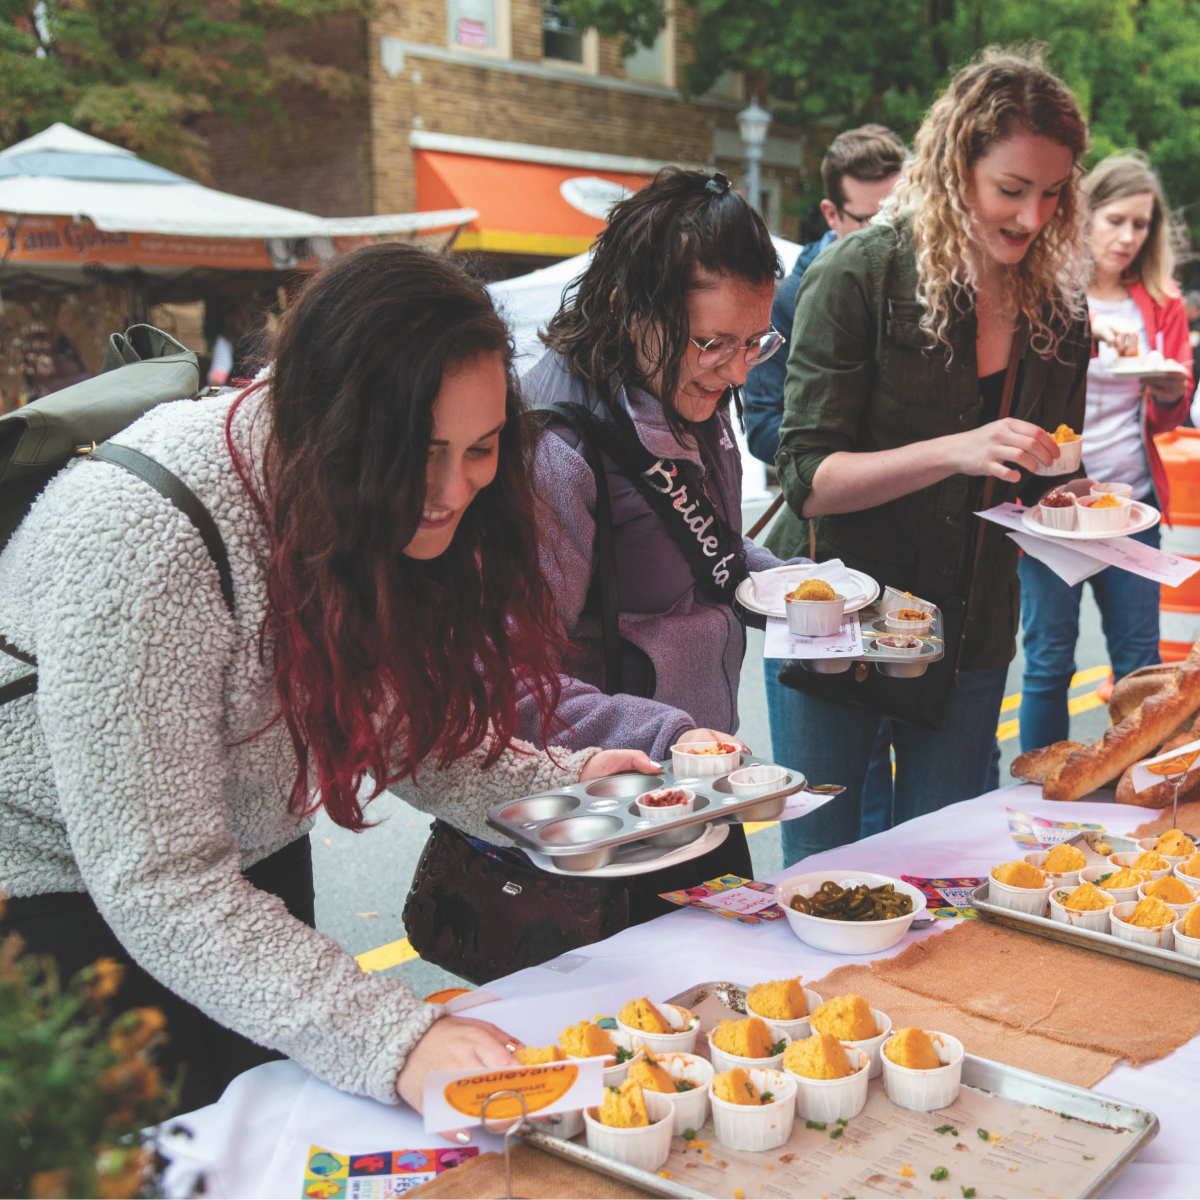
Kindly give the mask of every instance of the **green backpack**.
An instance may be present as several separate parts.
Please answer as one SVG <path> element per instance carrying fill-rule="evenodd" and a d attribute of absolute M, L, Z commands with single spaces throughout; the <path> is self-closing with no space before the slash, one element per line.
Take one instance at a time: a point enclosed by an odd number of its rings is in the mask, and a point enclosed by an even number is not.
<path fill-rule="evenodd" d="M 214 520 L 196 496 L 179 478 L 148 456 L 107 442 L 158 404 L 212 393 L 201 392 L 198 357 L 165 332 L 148 325 L 134 325 L 123 334 L 111 335 L 100 374 L 0 416 L 0 552 L 5 546 L 45 486 L 73 458 L 79 456 L 116 464 L 142 479 L 180 509 L 195 525 L 218 569 L 223 597 L 231 615 L 235 610 L 228 554 Z M 36 670 L 0 687 L 0 706 L 37 690 Z M 0 637 L 0 650 L 36 669 L 36 660 Z"/>

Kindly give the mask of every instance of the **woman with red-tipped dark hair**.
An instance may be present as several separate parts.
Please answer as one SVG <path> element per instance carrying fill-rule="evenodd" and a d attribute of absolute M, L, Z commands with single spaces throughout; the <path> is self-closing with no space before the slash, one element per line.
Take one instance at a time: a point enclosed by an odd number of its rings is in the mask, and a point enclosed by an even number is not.
<path fill-rule="evenodd" d="M 313 279 L 281 321 L 270 370 L 247 392 L 159 406 L 114 439 L 157 460 L 189 486 L 215 520 L 231 564 L 234 615 L 225 606 L 218 569 L 195 525 L 143 481 L 105 462 L 77 462 L 53 480 L 0 556 L 0 628 L 11 647 L 38 660 L 38 692 L 0 707 L 0 888 L 10 899 L 3 925 L 69 975 L 104 955 L 125 966 L 115 1009 L 158 1006 L 168 1019 L 167 1075 L 186 1063 L 182 1108 L 212 1102 L 236 1073 L 282 1052 L 333 1085 L 389 1103 L 419 1103 L 428 1070 L 514 1065 L 513 1042 L 491 1024 L 445 1016 L 397 979 L 367 975 L 330 939 L 315 932 L 308 829 L 318 807 L 351 831 L 366 827 L 362 799 L 388 789 L 480 837 L 491 802 L 651 763 L 633 751 L 539 753 L 514 738 L 517 691 L 535 690 L 547 726 L 557 700 L 555 624 L 538 561 L 526 435 L 506 331 L 482 287 L 445 259 L 402 245 L 377 245 L 346 257 Z M 0 654 L 0 684 L 26 668 Z"/>

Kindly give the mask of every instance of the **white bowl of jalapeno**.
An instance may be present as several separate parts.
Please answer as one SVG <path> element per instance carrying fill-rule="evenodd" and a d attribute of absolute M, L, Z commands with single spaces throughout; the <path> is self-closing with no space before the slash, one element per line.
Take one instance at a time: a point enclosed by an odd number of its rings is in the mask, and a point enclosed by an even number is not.
<path fill-rule="evenodd" d="M 825 870 L 791 877 L 776 886 L 775 895 L 793 933 L 803 942 L 818 949 L 850 954 L 870 954 L 892 947 L 904 937 L 915 918 L 926 909 L 926 900 L 920 890 L 898 878 L 863 871 L 847 870 Z"/>

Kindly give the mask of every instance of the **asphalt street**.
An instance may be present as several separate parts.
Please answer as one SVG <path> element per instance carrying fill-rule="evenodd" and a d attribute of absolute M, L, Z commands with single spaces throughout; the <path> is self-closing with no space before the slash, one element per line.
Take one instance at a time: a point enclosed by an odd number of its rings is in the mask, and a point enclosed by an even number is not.
<path fill-rule="evenodd" d="M 318 928 L 357 956 L 376 950 L 362 959 L 363 965 L 406 979 L 420 996 L 461 981 L 414 956 L 407 945 L 401 916 L 409 885 L 430 825 L 430 818 L 387 793 L 370 805 L 367 816 L 376 824 L 359 835 L 339 828 L 321 814 L 312 835 Z M 1076 661 L 1081 680 L 1072 690 L 1071 738 L 1088 741 L 1099 736 L 1107 725 L 1107 712 L 1096 696 L 1098 669 L 1108 663 L 1098 612 L 1086 587 Z M 742 723 L 738 734 L 757 754 L 769 754 L 770 740 L 763 681 L 762 634 L 752 629 L 743 668 L 739 703 Z M 1010 668 L 999 732 L 1002 756 L 1001 782 L 1009 781 L 1008 767 L 1019 751 L 1016 733 L 1016 698 L 1020 693 L 1023 658 L 1020 648 Z M 761 878 L 782 868 L 777 827 L 771 826 L 752 833 L 749 839 L 756 875 Z M 745 510 L 747 527 L 761 510 L 761 505 Z"/>

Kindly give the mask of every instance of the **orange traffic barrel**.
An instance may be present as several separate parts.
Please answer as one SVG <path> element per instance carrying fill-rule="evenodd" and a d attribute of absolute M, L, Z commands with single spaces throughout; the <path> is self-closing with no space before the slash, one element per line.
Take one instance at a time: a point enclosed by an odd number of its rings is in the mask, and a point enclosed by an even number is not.
<path fill-rule="evenodd" d="M 1182 428 L 1154 437 L 1165 467 L 1170 489 L 1170 512 L 1165 514 L 1161 534 L 1163 552 L 1200 561 L 1200 429 Z M 1162 586 L 1160 605 L 1160 656 L 1165 663 L 1185 659 L 1200 636 L 1200 571 L 1178 587 Z"/>

